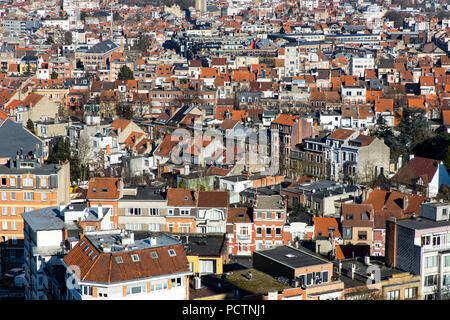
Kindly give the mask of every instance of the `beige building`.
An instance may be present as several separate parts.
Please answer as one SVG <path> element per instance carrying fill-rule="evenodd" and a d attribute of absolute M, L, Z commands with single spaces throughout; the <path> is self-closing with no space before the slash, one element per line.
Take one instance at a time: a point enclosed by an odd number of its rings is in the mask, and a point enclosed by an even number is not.
<path fill-rule="evenodd" d="M 139 186 L 139 187 L 123 189 L 123 196 L 118 202 L 118 210 L 119 214 L 118 218 L 119 228 L 128 230 L 139 231 L 165 231 L 165 219 L 167 208 L 167 200 L 161 193 L 159 189 Z"/>

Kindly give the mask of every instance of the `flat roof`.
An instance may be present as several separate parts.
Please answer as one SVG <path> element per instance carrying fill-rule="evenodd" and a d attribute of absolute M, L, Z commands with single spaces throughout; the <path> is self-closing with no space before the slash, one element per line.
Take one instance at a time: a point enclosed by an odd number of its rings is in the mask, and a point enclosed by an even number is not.
<path fill-rule="evenodd" d="M 285 245 L 273 248 L 256 251 L 256 253 L 271 259 L 289 266 L 293 268 L 300 268 L 318 265 L 331 264 L 331 262 L 325 259 L 320 257 L 312 252 L 306 250 L 302 248 L 296 248 Z"/>
<path fill-rule="evenodd" d="M 447 221 L 436 221 L 429 219 L 421 217 L 417 217 L 419 218 L 409 219 L 401 219 L 396 221 L 397 224 L 406 228 L 416 230 L 433 228 L 440 227 L 450 226 L 450 221 L 446 220 Z"/>
<path fill-rule="evenodd" d="M 60 216 L 60 210 L 56 207 L 48 207 L 37 210 L 22 213 L 22 216 L 25 222 L 30 226 L 33 231 L 56 230 L 60 230 L 64 229 L 65 224 Z"/>

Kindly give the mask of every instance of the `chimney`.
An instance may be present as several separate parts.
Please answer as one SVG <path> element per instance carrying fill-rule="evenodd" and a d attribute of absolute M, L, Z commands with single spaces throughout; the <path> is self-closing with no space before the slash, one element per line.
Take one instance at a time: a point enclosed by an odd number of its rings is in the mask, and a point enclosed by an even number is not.
<path fill-rule="evenodd" d="M 190 171 L 190 167 L 189 164 L 185 164 L 184 167 L 184 175 L 189 175 Z"/>
<path fill-rule="evenodd" d="M 156 237 L 151 237 L 150 240 L 150 245 L 152 246 L 156 246 L 157 241 Z"/>
<path fill-rule="evenodd" d="M 341 273 L 342 267 L 342 263 L 340 259 L 338 262 L 338 272 Z"/>
<path fill-rule="evenodd" d="M 354 274 L 356 269 L 356 265 L 352 263 L 351 266 L 351 279 L 354 279 Z"/>
<path fill-rule="evenodd" d="M 370 266 L 371 265 L 370 260 L 370 256 L 365 256 L 364 258 L 364 262 L 366 266 Z"/>

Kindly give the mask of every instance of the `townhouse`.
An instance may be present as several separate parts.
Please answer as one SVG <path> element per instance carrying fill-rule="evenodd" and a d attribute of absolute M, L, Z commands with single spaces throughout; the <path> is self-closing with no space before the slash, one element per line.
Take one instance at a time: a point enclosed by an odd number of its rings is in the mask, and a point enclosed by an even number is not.
<path fill-rule="evenodd" d="M 67 288 L 67 299 L 74 300 L 189 300 L 189 276 L 192 275 L 184 249 L 178 240 L 164 234 L 160 236 L 135 241 L 133 233 L 125 233 L 119 230 L 105 232 L 89 233 L 83 236 L 80 240 L 63 259 L 63 264 L 69 271 L 78 268 L 79 272 L 69 272 L 65 279 L 73 280 L 73 288 Z M 121 270 L 127 269 L 126 274 Z"/>

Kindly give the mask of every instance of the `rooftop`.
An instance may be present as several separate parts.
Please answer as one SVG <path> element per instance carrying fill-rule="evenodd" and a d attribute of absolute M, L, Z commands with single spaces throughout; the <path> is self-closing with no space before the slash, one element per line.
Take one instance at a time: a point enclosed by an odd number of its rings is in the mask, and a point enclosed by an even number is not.
<path fill-rule="evenodd" d="M 296 248 L 284 245 L 273 248 L 267 249 L 256 251 L 256 252 L 261 255 L 269 258 L 292 268 L 301 268 L 327 264 L 331 263 L 331 262 L 305 249 L 301 248 Z"/>

